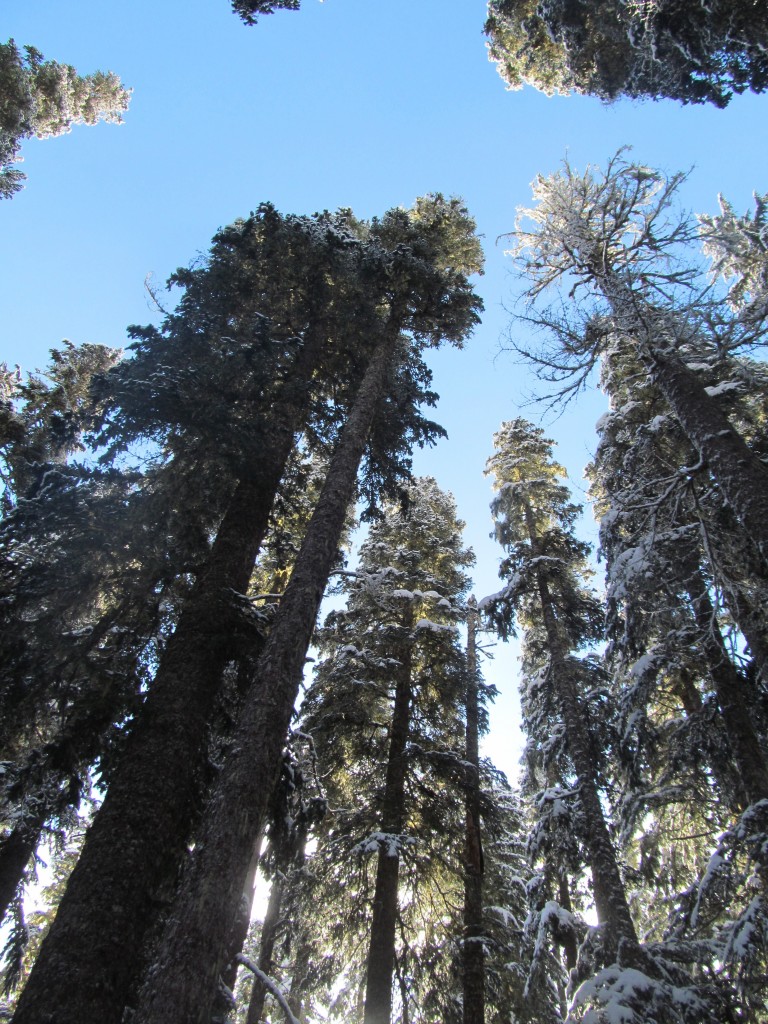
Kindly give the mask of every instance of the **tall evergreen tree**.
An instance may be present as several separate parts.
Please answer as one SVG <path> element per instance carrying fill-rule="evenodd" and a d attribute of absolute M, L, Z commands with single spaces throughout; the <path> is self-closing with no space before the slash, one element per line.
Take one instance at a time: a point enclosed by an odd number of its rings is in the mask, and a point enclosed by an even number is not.
<path fill-rule="evenodd" d="M 579 649 L 601 639 L 602 609 L 585 585 L 587 547 L 576 540 L 572 528 L 579 509 L 570 503 L 567 489 L 558 481 L 564 472 L 552 459 L 552 443 L 524 420 L 504 424 L 496 439 L 497 451 L 489 463 L 499 493 L 493 504 L 498 538 L 509 553 L 501 569 L 509 583 L 489 605 L 502 630 L 509 627 L 509 616 L 514 608 L 525 629 L 524 670 L 528 682 L 526 715 L 537 732 L 537 743 L 546 749 L 557 783 L 540 794 L 539 801 L 550 819 L 567 813 L 591 873 L 593 897 L 599 926 L 580 947 L 571 980 L 581 983 L 574 993 L 568 1019 L 591 1020 L 599 1011 L 631 1021 L 716 1021 L 722 1008 L 707 984 L 700 985 L 676 965 L 671 949 L 652 950 L 640 943 L 604 809 L 607 796 L 605 765 L 611 734 L 604 677 L 593 657 L 576 657 Z M 539 926 L 574 932 L 573 914 L 552 900 L 541 909 Z M 549 721 L 560 728 L 561 738 L 542 728 Z"/>
<path fill-rule="evenodd" d="M 186 293 L 162 330 L 137 330 L 137 355 L 104 385 L 116 398 L 101 435 L 118 454 L 138 438 L 159 438 L 175 467 L 195 465 L 198 485 L 209 485 L 207 507 L 199 494 L 196 507 L 221 516 L 211 551 L 201 566 L 124 752 L 20 1004 L 19 1013 L 71 1012 L 73 1021 L 89 1013 L 119 1020 L 135 979 L 158 899 L 173 884 L 196 816 L 209 720 L 225 664 L 234 657 L 233 638 L 255 636 L 252 616 L 239 611 L 282 473 L 299 429 L 331 442 L 381 333 L 381 302 L 391 307 L 388 344 L 407 326 L 429 341 L 444 333 L 460 341 L 475 321 L 475 299 L 461 272 L 432 269 L 435 261 L 444 266 L 452 219 L 462 216 L 458 203 L 438 198 L 420 201 L 412 214 L 397 210 L 368 227 L 347 214 L 283 218 L 268 206 L 216 237 L 209 262 L 195 271 L 176 274 Z M 372 449 L 370 463 L 384 477 L 399 465 L 404 436 L 423 443 L 433 428 L 415 411 L 427 377 L 417 368 L 402 401 L 395 389 L 397 374 L 382 357 L 377 364 L 383 393 L 393 394 L 392 409 L 406 403 L 404 429 L 385 458 Z M 403 263 L 422 272 L 420 284 L 433 288 L 434 304 L 424 309 Z M 396 254 L 410 233 L 409 261 Z M 118 959 L 110 950 L 119 930 L 122 953 Z M 364 449 L 373 422 L 361 434 Z M 82 983 L 72 989 L 72 979 L 82 973 Z M 370 436 L 387 435 L 382 425 Z"/>
<path fill-rule="evenodd" d="M 762 631 L 754 628 L 756 616 L 743 614 L 750 590 L 762 592 L 759 577 L 750 579 L 749 566 L 736 562 L 721 503 L 694 451 L 651 381 L 644 377 L 630 350 L 618 343 L 605 357 L 601 382 L 611 401 L 611 411 L 601 422 L 601 441 L 590 473 L 602 520 L 601 547 L 607 561 L 609 612 L 614 643 L 611 649 L 613 671 L 635 678 L 643 695 L 637 708 L 625 696 L 627 717 L 640 723 L 653 677 L 676 692 L 681 728 L 663 730 L 678 748 L 675 756 L 668 750 L 669 767 L 685 758 L 683 744 L 690 743 L 689 765 L 700 778 L 701 748 L 709 746 L 711 757 L 708 767 L 718 782 L 719 797 L 732 807 L 762 799 L 768 782 L 765 757 L 757 730 L 759 694 L 751 678 L 761 673 Z M 757 653 L 756 674 L 733 659 L 739 638 L 730 635 L 734 619 L 752 639 Z M 714 692 L 726 737 L 711 716 L 702 694 Z M 728 365 L 725 377 L 732 380 L 736 366 Z"/>
<path fill-rule="evenodd" d="M 476 322 L 478 301 L 468 283 L 466 273 L 480 268 L 480 255 L 472 224 L 461 204 L 438 196 L 419 201 L 411 212 L 394 211 L 370 226 L 370 244 L 379 256 L 367 293 L 377 307 L 378 326 L 369 345 L 368 367 L 331 460 L 325 482 L 240 719 L 233 751 L 220 775 L 192 869 L 188 873 L 164 939 L 161 957 L 146 983 L 139 1020 L 160 1020 L 169 1012 L 188 1014 L 190 1019 L 208 1020 L 207 994 L 220 970 L 223 947 L 242 887 L 242 881 L 276 771 L 322 593 L 328 579 L 348 506 L 354 493 L 358 468 L 369 439 L 377 439 L 376 421 L 386 410 L 385 398 L 410 362 L 418 365 L 418 350 L 446 338 L 460 345 Z M 399 445 L 418 417 L 411 400 L 401 411 L 402 431 L 387 429 Z"/>
<path fill-rule="evenodd" d="M 744 439 L 695 369 L 711 354 L 722 352 L 734 356 L 764 342 L 766 312 L 742 314 L 722 301 L 722 295 L 712 291 L 702 266 L 689 252 L 697 233 L 691 219 L 674 214 L 673 197 L 682 176 L 667 178 L 655 171 L 629 162 L 620 151 L 602 176 L 590 170 L 580 176 L 566 164 L 563 172 L 537 180 L 534 191 L 538 206 L 522 212 L 515 250 L 521 267 L 532 282 L 526 294 L 533 303 L 546 289 L 573 275 L 577 283 L 571 294 L 580 293 L 577 317 L 553 310 L 533 318 L 552 328 L 550 345 L 533 357 L 547 380 L 566 382 L 559 395 L 580 388 L 608 344 L 617 335 L 626 341 L 682 428 L 683 433 L 709 471 L 715 486 L 743 530 L 744 544 L 753 545 L 766 573 L 768 565 L 768 472 L 759 454 Z M 533 230 L 522 229 L 526 219 L 533 220 Z"/>
<path fill-rule="evenodd" d="M 462 950 L 463 1024 L 483 1024 L 485 1018 L 484 909 L 483 895 L 484 861 L 481 819 L 481 790 L 479 744 L 482 711 L 477 643 L 478 617 L 476 603 L 473 597 L 469 603 L 467 619 L 467 651 L 465 709 L 465 756 L 467 773 L 465 803 L 464 894 L 464 926 Z"/>
<path fill-rule="evenodd" d="M 616 959 L 622 946 L 629 961 L 640 948 L 601 803 L 595 731 L 586 712 L 585 683 L 589 686 L 589 663 L 574 657 L 574 652 L 600 639 L 601 607 L 584 585 L 586 547 L 575 539 L 572 528 L 579 509 L 570 503 L 568 492 L 558 480 L 565 471 L 552 460 L 552 443 L 525 421 L 517 420 L 504 424 L 495 438 L 496 454 L 488 461 L 498 495 L 493 504 L 497 538 L 509 553 L 501 570 L 508 579 L 500 615 L 517 608 L 526 622 L 527 674 L 538 676 L 538 702 L 548 690 L 556 713 L 561 721 L 565 746 L 573 771 L 584 845 L 591 870 L 594 897 L 608 963 Z M 537 735 L 537 743 L 546 743 L 545 735 Z"/>

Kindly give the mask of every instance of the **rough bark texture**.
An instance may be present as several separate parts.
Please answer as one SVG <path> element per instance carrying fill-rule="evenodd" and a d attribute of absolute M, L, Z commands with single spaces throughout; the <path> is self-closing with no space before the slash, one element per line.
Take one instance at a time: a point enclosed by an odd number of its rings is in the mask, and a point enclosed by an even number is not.
<path fill-rule="evenodd" d="M 226 663 L 232 657 L 232 635 L 236 617 L 231 597 L 246 591 L 268 523 L 274 497 L 293 444 L 293 432 L 304 411 L 293 394 L 279 411 L 273 447 L 254 473 L 237 484 L 206 565 L 196 583 L 161 660 L 156 677 L 103 804 L 94 821 L 51 928 L 18 1005 L 15 1020 L 20 1024 L 81 1024 L 85 1021 L 119 1024 L 142 966 L 142 947 L 159 907 L 169 898 L 185 855 L 190 826 L 197 816 L 208 723 Z M 301 358 L 310 364 L 296 367 L 305 385 L 320 352 L 306 348 Z"/>
<path fill-rule="evenodd" d="M 483 1024 L 485 1017 L 485 1002 L 483 902 L 483 886 L 484 864 L 482 848 L 480 806 L 479 743 L 479 704 L 478 669 L 476 645 L 477 619 L 476 603 L 471 598 L 468 615 L 466 717 L 466 737 L 465 760 L 467 764 L 467 783 L 465 803 L 464 896 L 462 963 L 463 1009 L 463 1024 Z"/>
<path fill-rule="evenodd" d="M 176 1020 L 191 1024 L 205 1024 L 210 1018 L 212 996 L 226 955 L 226 943 L 236 911 L 253 844 L 260 828 L 279 770 L 280 758 L 321 598 L 334 561 L 348 506 L 354 494 L 357 471 L 385 383 L 394 348 L 393 338 L 384 338 L 376 349 L 339 442 L 276 619 L 256 671 L 256 677 L 243 707 L 231 751 L 209 805 L 194 857 L 167 928 L 157 962 L 147 979 L 136 1020 L 138 1024 L 165 1024 Z"/>
<path fill-rule="evenodd" d="M 235 990 L 239 965 L 237 957 L 243 950 L 250 928 L 250 920 L 255 892 L 255 886 L 261 848 L 261 835 L 258 840 L 250 863 L 228 947 L 227 960 L 221 975 L 221 986 L 217 986 L 211 1019 L 212 1024 L 227 1024 L 231 1016 L 231 994 Z"/>
<path fill-rule="evenodd" d="M 370 940 L 366 965 L 366 991 L 363 1024 L 390 1024 L 392 1011 L 392 991 L 395 963 L 395 939 L 398 909 L 399 852 L 395 841 L 389 844 L 385 841 L 378 851 Z M 381 822 L 381 832 L 395 837 L 402 834 L 405 818 L 405 785 L 407 769 L 406 747 L 410 730 L 412 691 L 411 645 L 407 641 L 398 654 L 400 666 L 397 671 Z M 402 626 L 408 633 L 413 626 L 411 608 L 404 612 Z"/>

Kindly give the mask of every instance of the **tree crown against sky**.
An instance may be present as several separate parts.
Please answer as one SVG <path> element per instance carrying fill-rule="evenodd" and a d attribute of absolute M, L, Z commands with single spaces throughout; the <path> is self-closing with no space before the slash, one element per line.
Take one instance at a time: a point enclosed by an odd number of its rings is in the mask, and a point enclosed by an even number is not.
<path fill-rule="evenodd" d="M 48 138 L 68 132 L 73 124 L 82 123 L 92 125 L 101 120 L 120 124 L 131 95 L 114 72 L 99 72 L 80 77 L 73 66 L 46 59 L 34 46 L 25 46 L 23 54 L 12 38 L 7 43 L 0 44 L 0 197 L 10 197 L 21 188 L 25 175 L 11 166 L 20 159 L 18 155 L 22 141 L 28 137 Z"/>
<path fill-rule="evenodd" d="M 620 0 L 558 0 L 546 4 L 537 0 L 491 0 L 486 26 L 491 56 L 510 89 L 532 84 L 547 93 L 576 91 L 611 101 L 622 95 L 637 98 L 674 98 L 686 103 L 711 103 L 724 108 L 734 94 L 750 89 L 758 93 L 768 88 L 768 23 L 763 12 L 747 0 L 713 0 L 694 6 L 679 0 L 649 0 L 643 3 L 625 3 Z"/>

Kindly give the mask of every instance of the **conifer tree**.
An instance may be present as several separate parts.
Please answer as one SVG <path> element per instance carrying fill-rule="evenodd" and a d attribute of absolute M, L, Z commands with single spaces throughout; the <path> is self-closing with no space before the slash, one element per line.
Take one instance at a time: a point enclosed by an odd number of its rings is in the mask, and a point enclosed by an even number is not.
<path fill-rule="evenodd" d="M 493 504 L 497 538 L 509 553 L 501 570 L 508 579 L 500 612 L 502 618 L 518 608 L 526 623 L 527 676 L 537 675 L 538 701 L 549 692 L 554 712 L 562 723 L 564 744 L 576 779 L 575 788 L 584 845 L 591 870 L 593 891 L 607 962 L 613 962 L 622 946 L 629 960 L 640 950 L 617 861 L 601 805 L 595 729 L 586 712 L 585 684 L 589 687 L 589 663 L 574 658 L 574 652 L 600 638 L 601 608 L 584 585 L 586 548 L 576 540 L 571 529 L 579 509 L 570 503 L 568 492 L 558 481 L 565 471 L 552 460 L 552 443 L 525 421 L 517 420 L 504 424 L 495 438 L 496 454 L 488 461 L 498 495 Z M 539 744 L 547 742 L 545 734 L 535 737 Z"/>
<path fill-rule="evenodd" d="M 409 363 L 416 366 L 415 380 L 420 379 L 418 350 L 446 338 L 460 345 L 475 323 L 477 302 L 465 274 L 479 268 L 479 248 L 466 212 L 459 202 L 437 196 L 418 201 L 413 211 L 393 211 L 369 228 L 373 276 L 366 281 L 369 300 L 376 303 L 378 324 L 368 345 L 368 366 L 332 457 L 325 482 L 264 652 L 259 660 L 251 693 L 244 706 L 233 747 L 211 800 L 199 847 L 166 931 L 160 959 L 145 985 L 139 1020 L 161 1020 L 167 1012 L 189 1013 L 190 1019 L 208 1020 L 208 995 L 220 969 L 226 939 L 279 760 L 320 600 L 329 575 L 366 445 L 380 436 L 391 437 L 400 451 L 403 436 L 420 436 L 412 424 L 419 422 L 413 394 L 401 410 L 401 431 L 389 420 L 384 435 L 377 433 L 377 421 L 387 409 L 385 400 Z M 373 450 L 368 464 L 381 464 L 381 457 Z M 226 880 L 226 891 L 213 880 Z M 391 463 L 384 450 L 384 465 Z"/>
<path fill-rule="evenodd" d="M 465 571 L 473 557 L 461 544 L 461 528 L 452 499 L 430 478 L 419 478 L 404 491 L 399 503 L 386 506 L 362 547 L 358 566 L 341 583 L 348 600 L 343 610 L 332 613 L 318 637 L 322 657 L 303 709 L 303 728 L 313 734 L 332 812 L 316 856 L 328 886 L 321 895 L 316 886 L 312 899 L 328 905 L 324 930 L 329 934 L 344 933 L 337 955 L 339 972 L 364 995 L 363 1019 L 390 1020 L 395 979 L 401 989 L 402 1014 L 421 1020 L 442 1003 L 444 1014 L 452 1008 L 443 989 L 447 979 L 435 975 L 441 928 L 433 919 L 453 915 L 447 892 L 458 896 L 461 819 L 460 788 L 464 783 L 463 751 L 458 742 L 466 676 L 456 628 L 464 613 L 462 600 L 468 581 Z"/>
<path fill-rule="evenodd" d="M 371 436 L 370 464 L 385 483 L 402 467 L 404 437 L 423 444 L 434 428 L 416 411 L 429 375 L 415 365 L 410 389 L 398 396 L 397 339 L 404 328 L 430 344 L 445 336 L 460 342 L 475 322 L 477 302 L 461 270 L 452 270 L 450 246 L 457 219 L 472 229 L 459 203 L 436 197 L 419 201 L 412 213 L 396 210 L 368 227 L 347 215 L 284 219 L 265 206 L 249 221 L 225 230 L 215 243 L 210 263 L 198 272 L 177 274 L 188 293 L 161 333 L 140 330 L 136 361 L 109 383 L 119 399 L 103 433 L 119 449 L 136 437 L 158 435 L 181 465 L 194 458 L 213 482 L 223 464 L 230 492 L 210 555 L 196 573 L 196 580 L 124 752 L 20 1004 L 19 1013 L 44 1014 L 43 1005 L 56 1006 L 57 1017 L 94 1014 L 118 1021 L 130 994 L 159 892 L 173 881 L 195 818 L 208 721 L 225 663 L 233 657 L 232 632 L 254 636 L 253 619 L 238 622 L 238 596 L 245 592 L 276 490 L 298 429 L 314 430 L 330 441 L 374 352 L 376 393 L 394 396 L 389 406 L 372 404 L 356 437 L 361 457 Z M 393 429 L 374 420 L 399 408 L 404 426 L 387 452 L 373 442 Z M 343 507 L 335 494 L 334 537 L 343 527 L 349 493 Z M 119 913 L 121 958 L 110 953 Z M 428 288 L 435 301 L 425 308 L 421 288 Z M 336 542 L 324 540 L 326 557 L 333 558 Z M 324 583 L 320 581 L 308 589 L 318 600 Z M 389 310 L 382 334 L 382 304 Z M 73 988 L 74 973 L 82 974 L 82 983 Z M 156 826 L 148 834 L 144 823 L 151 818 Z M 229 393 L 236 380 L 245 390 Z M 330 413 L 323 400 L 331 392 Z"/>
<path fill-rule="evenodd" d="M 70 131 L 73 124 L 82 123 L 92 125 L 102 119 L 114 123 L 120 123 L 129 103 L 130 93 L 113 72 L 100 72 L 80 77 L 72 66 L 45 59 L 39 51 L 30 45 L 22 52 L 11 38 L 0 46 L 0 184 L 0 198 L 9 198 L 19 191 L 26 176 L 11 165 L 20 160 L 18 153 L 23 140 L 32 136 L 43 138 L 57 136 Z"/>
<path fill-rule="evenodd" d="M 549 94 L 555 91 L 586 93 L 609 101 L 624 96 L 636 98 L 674 98 L 686 103 L 710 103 L 725 108 L 734 93 L 765 91 L 768 86 L 768 20 L 747 0 L 711 0 L 695 7 L 675 0 L 649 0 L 643 3 L 628 3 L 621 0 L 591 0 L 543 2 L 539 0 L 491 0 L 486 26 L 491 56 L 510 89 L 529 83 Z"/>
<path fill-rule="evenodd" d="M 651 381 L 644 378 L 627 347 L 617 343 L 604 359 L 602 379 L 612 410 L 601 422 L 601 442 L 590 472 L 602 519 L 601 544 L 607 563 L 609 614 L 613 626 L 612 667 L 615 672 L 629 671 L 644 695 L 635 709 L 625 694 L 626 718 L 644 714 L 654 676 L 675 691 L 685 723 L 673 731 L 668 724 L 664 731 L 678 745 L 676 754 L 667 753 L 668 766 L 685 759 L 683 743 L 693 744 L 688 758 L 691 769 L 701 768 L 701 748 L 710 746 L 712 757 L 708 766 L 718 783 L 720 799 L 735 807 L 762 799 L 767 790 L 766 761 L 757 729 L 759 696 L 751 676 L 761 674 L 762 630 L 755 628 L 755 614 L 745 614 L 745 608 L 764 587 L 736 557 L 720 501 L 696 455 Z M 725 613 L 732 607 L 730 619 L 753 639 L 757 673 L 750 673 L 731 654 L 739 644 Z M 712 721 L 696 683 L 706 693 L 714 690 L 725 736 L 717 720 Z M 739 367 L 731 359 L 717 369 L 725 379 L 734 382 Z"/>
<path fill-rule="evenodd" d="M 673 198 L 682 176 L 667 178 L 654 170 L 629 162 L 621 151 L 610 161 L 604 176 L 590 169 L 580 176 L 566 164 L 562 172 L 537 180 L 534 191 L 538 206 L 521 212 L 516 248 L 519 264 L 531 282 L 526 294 L 533 303 L 547 288 L 563 283 L 567 274 L 577 281 L 570 295 L 579 295 L 575 317 L 569 309 L 534 313 L 534 320 L 551 328 L 550 343 L 539 353 L 529 353 L 545 379 L 563 384 L 559 398 L 581 387 L 610 342 L 618 336 L 627 343 L 680 424 L 682 432 L 710 473 L 712 481 L 743 531 L 743 539 L 762 563 L 763 577 L 768 570 L 768 472 L 759 454 L 745 440 L 698 374 L 696 367 L 721 353 L 736 357 L 765 342 L 766 310 L 742 311 L 723 302 L 723 295 L 713 292 L 702 267 L 689 250 L 696 237 L 695 224 L 674 212 Z M 533 220 L 533 230 L 523 229 L 525 219 Z"/>

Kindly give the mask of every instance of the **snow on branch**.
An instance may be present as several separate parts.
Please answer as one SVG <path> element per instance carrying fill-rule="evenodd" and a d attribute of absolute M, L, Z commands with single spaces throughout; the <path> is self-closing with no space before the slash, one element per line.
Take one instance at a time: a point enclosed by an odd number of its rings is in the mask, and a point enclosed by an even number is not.
<path fill-rule="evenodd" d="M 254 964 L 248 957 L 241 953 L 238 953 L 236 958 L 237 962 L 253 973 L 255 977 L 267 990 L 276 1000 L 282 1009 L 288 1024 L 301 1024 L 293 1014 L 289 1007 L 284 995 L 274 981 Z"/>

